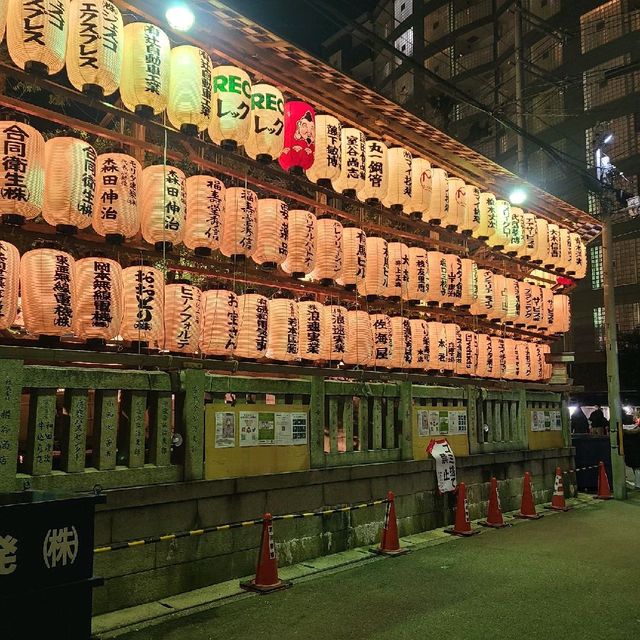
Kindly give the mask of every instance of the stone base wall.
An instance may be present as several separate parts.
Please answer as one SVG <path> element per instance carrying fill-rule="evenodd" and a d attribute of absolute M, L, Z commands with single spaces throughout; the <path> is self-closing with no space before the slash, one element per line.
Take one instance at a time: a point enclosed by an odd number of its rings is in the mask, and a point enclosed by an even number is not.
<path fill-rule="evenodd" d="M 100 506 L 96 516 L 96 547 L 133 539 L 257 518 L 264 513 L 282 514 L 385 498 L 389 489 L 394 492 L 401 536 L 448 525 L 453 522 L 455 497 L 438 495 L 433 461 L 407 461 L 318 470 L 256 477 L 150 486 L 108 491 L 106 505 Z M 260 538 L 260 526 L 253 526 L 110 552 L 96 555 L 94 574 L 105 578 L 105 585 L 94 590 L 94 610 L 96 614 L 144 603 L 234 578 L 249 575 L 254 571 Z M 529 471 L 532 477 L 536 502 L 550 501 L 556 466 L 566 470 L 573 467 L 573 448 L 538 450 L 472 456 L 458 459 L 458 480 L 466 483 L 471 519 L 486 515 L 490 477 L 497 476 L 502 505 L 505 512 L 519 507 L 524 472 Z M 274 532 L 281 566 L 359 546 L 378 543 L 385 505 L 343 513 L 274 522 Z"/>

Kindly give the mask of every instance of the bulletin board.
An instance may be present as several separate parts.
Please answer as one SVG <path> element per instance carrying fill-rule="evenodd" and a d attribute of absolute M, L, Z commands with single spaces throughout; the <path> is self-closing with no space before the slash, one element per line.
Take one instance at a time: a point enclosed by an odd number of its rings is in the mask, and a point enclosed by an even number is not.
<path fill-rule="evenodd" d="M 529 445 L 529 449 L 536 450 L 554 448 L 559 448 L 564 446 L 564 440 L 562 430 L 562 418 L 560 408 L 555 409 L 530 409 L 528 413 L 529 421 L 529 431 L 528 435 Z"/>
<path fill-rule="evenodd" d="M 249 476 L 306 470 L 310 469 L 309 438 L 309 407 L 302 405 L 244 404 L 232 405 L 222 403 L 207 405 L 205 411 L 205 479 L 212 479 Z"/>
<path fill-rule="evenodd" d="M 427 459 L 428 456 L 426 450 L 432 439 L 445 437 L 449 443 L 456 457 L 470 456 L 468 436 L 468 417 L 466 407 L 419 406 L 413 408 L 413 451 L 414 459 L 419 460 Z"/>

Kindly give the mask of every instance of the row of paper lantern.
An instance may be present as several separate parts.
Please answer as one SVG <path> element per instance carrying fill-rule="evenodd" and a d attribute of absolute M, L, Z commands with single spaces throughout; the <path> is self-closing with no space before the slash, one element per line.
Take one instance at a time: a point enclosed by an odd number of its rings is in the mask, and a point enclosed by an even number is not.
<path fill-rule="evenodd" d="M 171 48 L 168 36 L 157 26 L 137 21 L 124 27 L 117 7 L 107 0 L 90 1 L 42 0 L 38 4 L 49 8 L 54 18 L 38 27 L 34 26 L 32 1 L 8 0 L 7 36 L 10 55 L 18 67 L 56 73 L 66 64 L 70 81 L 79 90 L 96 90 L 107 95 L 119 88 L 122 100 L 129 110 L 157 114 L 165 109 L 173 126 L 198 132 L 207 128 L 213 142 L 227 146 L 243 145 L 250 157 L 268 161 L 278 157 L 284 169 L 304 168 L 310 180 L 332 185 L 335 190 L 412 214 L 424 220 L 484 239 L 490 247 L 582 278 L 586 267 L 585 250 L 580 236 L 553 224 L 475 187 L 399 147 L 388 148 L 381 140 L 368 140 L 358 128 L 345 127 L 332 115 L 317 115 L 311 105 L 300 100 L 285 101 L 279 88 L 263 83 L 253 85 L 245 70 L 226 65 L 214 68 L 207 51 L 188 45 Z"/>
<path fill-rule="evenodd" d="M 323 305 L 314 301 L 297 301 L 286 298 L 269 299 L 257 293 L 237 295 L 227 290 L 202 291 L 192 284 L 181 282 L 165 284 L 161 271 L 144 265 L 121 268 L 117 262 L 104 258 L 86 258 L 75 261 L 69 254 L 53 249 L 35 249 L 22 256 L 20 271 L 21 281 L 30 284 L 22 289 L 22 315 L 25 328 L 32 335 L 76 336 L 83 339 L 121 339 L 146 343 L 175 353 L 238 357 L 258 360 L 263 358 L 286 362 L 301 360 L 343 362 L 348 365 L 421 370 L 439 370 L 468 375 L 535 381 L 549 377 L 544 355 L 548 346 L 462 330 L 455 324 L 350 310 L 340 305 Z M 1 242 L 0 247 L 0 280 L 3 284 L 0 300 L 0 328 L 5 329 L 14 324 L 18 306 L 18 285 L 10 273 L 11 263 L 19 259 L 14 246 Z"/>

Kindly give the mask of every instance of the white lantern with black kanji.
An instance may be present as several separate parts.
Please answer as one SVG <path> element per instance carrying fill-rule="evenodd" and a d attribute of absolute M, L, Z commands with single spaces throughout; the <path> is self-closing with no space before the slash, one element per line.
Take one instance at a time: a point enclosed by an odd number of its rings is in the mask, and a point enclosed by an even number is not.
<path fill-rule="evenodd" d="M 311 278 L 315 281 L 319 281 L 324 286 L 329 286 L 340 276 L 343 266 L 343 228 L 341 223 L 335 220 L 328 218 L 321 218 L 316 221 L 316 256 L 314 269 L 311 274 Z"/>
<path fill-rule="evenodd" d="M 390 274 L 389 250 L 387 241 L 382 238 L 370 236 L 366 238 L 366 265 L 365 278 L 358 283 L 358 293 L 372 300 L 379 296 L 384 296 L 389 282 Z"/>
<path fill-rule="evenodd" d="M 245 151 L 252 158 L 264 163 L 268 163 L 281 154 L 284 146 L 284 100 L 281 90 L 274 86 L 263 82 L 252 86 L 249 134 L 245 143 Z"/>
<path fill-rule="evenodd" d="M 542 218 L 536 216 L 535 220 L 536 228 L 536 235 L 537 241 L 534 253 L 532 253 L 531 260 L 534 264 L 542 264 L 547 262 L 549 251 L 549 244 L 548 221 Z"/>
<path fill-rule="evenodd" d="M 444 370 L 454 372 L 456 368 L 457 360 L 459 351 L 460 335 L 460 329 L 459 325 L 451 323 L 444 323 L 446 346 L 446 360 L 444 364 Z"/>
<path fill-rule="evenodd" d="M 443 259 L 446 270 L 446 287 L 442 302 L 444 306 L 458 306 L 462 304 L 462 262 L 459 256 L 451 254 L 444 254 Z"/>
<path fill-rule="evenodd" d="M 44 196 L 43 215 L 47 223 L 56 227 L 59 232 L 72 233 L 91 225 L 95 200 L 96 184 L 96 166 L 97 154 L 91 145 L 81 139 L 63 136 L 49 139 L 45 144 L 45 181 L 46 187 Z"/>
<path fill-rule="evenodd" d="M 223 255 L 237 259 L 252 256 L 256 248 L 257 224 L 257 207 L 258 199 L 256 194 L 252 190 L 241 187 L 228 187 L 225 192 L 225 206 L 223 211 L 220 244 L 220 250 Z"/>
<path fill-rule="evenodd" d="M 497 199 L 495 202 L 495 214 L 492 219 L 490 217 L 489 230 L 489 236 L 486 242 L 491 247 L 498 250 L 504 249 L 510 241 L 511 235 L 511 204 L 506 200 Z"/>
<path fill-rule="evenodd" d="M 478 284 L 478 266 L 476 262 L 467 258 L 461 258 L 462 274 L 462 293 L 459 302 L 459 306 L 464 309 L 468 309 L 477 302 L 479 293 Z"/>
<path fill-rule="evenodd" d="M 170 68 L 170 41 L 165 32 L 153 24 L 142 22 L 131 22 L 124 27 L 124 47 L 120 88 L 120 96 L 127 109 L 143 117 L 151 117 L 164 111 L 167 106 Z"/>
<path fill-rule="evenodd" d="M 494 360 L 494 369 L 492 377 L 498 379 L 505 378 L 508 370 L 506 345 L 505 338 L 497 336 L 491 336 Z"/>
<path fill-rule="evenodd" d="M 6 330 L 12 326 L 16 318 L 18 306 L 20 267 L 20 256 L 17 248 L 13 245 L 5 241 L 0 240 L 0 330 Z"/>
<path fill-rule="evenodd" d="M 316 261 L 316 216 L 309 211 L 294 209 L 289 211 L 289 221 L 288 253 L 286 260 L 282 263 L 282 267 L 285 272 L 290 274 L 295 278 L 301 278 L 313 271 Z"/>
<path fill-rule="evenodd" d="M 413 156 L 412 160 L 411 177 L 412 181 L 411 194 L 411 199 L 408 208 L 411 217 L 415 219 L 421 219 L 427 221 L 432 199 L 432 188 L 431 165 L 429 161 L 423 158 Z"/>
<path fill-rule="evenodd" d="M 542 295 L 542 316 L 541 329 L 546 332 L 552 332 L 555 322 L 555 316 L 554 293 L 549 287 L 541 287 Z"/>
<path fill-rule="evenodd" d="M 344 227 L 342 235 L 343 254 L 342 259 L 342 270 L 336 281 L 340 286 L 344 286 L 348 290 L 355 290 L 359 283 L 363 282 L 365 277 L 367 260 L 366 249 L 366 244 L 367 238 L 365 233 L 362 229 L 355 227 Z"/>
<path fill-rule="evenodd" d="M 537 231 L 536 216 L 531 213 L 523 213 L 523 236 L 524 243 L 520 255 L 523 259 L 530 260 L 537 254 L 538 244 L 538 236 Z"/>
<path fill-rule="evenodd" d="M 171 49 L 169 64 L 170 68 L 167 108 L 167 115 L 172 125 L 188 135 L 196 135 L 207 128 L 211 119 L 212 107 L 212 82 L 213 66 L 209 54 L 201 48 L 189 45 L 181 45 Z"/>
<path fill-rule="evenodd" d="M 504 338 L 505 358 L 504 362 L 506 366 L 502 373 L 504 378 L 508 380 L 512 380 L 516 379 L 516 373 L 518 369 L 517 355 L 516 344 L 516 340 L 509 338 Z"/>
<path fill-rule="evenodd" d="M 389 148 L 387 157 L 389 178 L 386 196 L 382 199 L 383 205 L 397 211 L 405 211 L 409 213 L 409 206 L 411 201 L 412 189 L 412 156 L 409 151 L 401 147 L 394 147 Z"/>
<path fill-rule="evenodd" d="M 448 179 L 447 172 L 443 169 L 431 166 L 431 184 L 432 188 L 430 208 L 427 221 L 433 224 L 445 226 L 449 211 L 449 202 Z"/>
<path fill-rule="evenodd" d="M 298 303 L 299 331 L 299 348 L 300 358 L 304 361 L 316 361 L 321 359 L 325 347 L 328 342 L 327 326 L 324 320 L 324 309 L 323 305 L 313 300 L 303 300 Z"/>
<path fill-rule="evenodd" d="M 542 287 L 530 283 L 531 295 L 531 318 L 529 322 L 527 322 L 527 328 L 541 328 L 543 325 L 543 298 Z"/>
<path fill-rule="evenodd" d="M 164 277 L 161 271 L 153 267 L 142 264 L 125 268 L 122 273 L 123 285 L 123 313 L 120 334 L 124 340 L 145 344 L 153 348 L 160 348 L 164 342 Z"/>
<path fill-rule="evenodd" d="M 513 325 L 518 322 L 520 315 L 520 285 L 519 281 L 513 278 L 507 277 L 505 279 L 505 314 L 504 319 L 506 324 Z"/>
<path fill-rule="evenodd" d="M 411 318 L 410 322 L 412 341 L 412 355 L 411 368 L 425 372 L 429 368 L 430 360 L 430 352 L 429 329 L 428 324 L 425 320 L 418 318 Z"/>
<path fill-rule="evenodd" d="M 212 74 L 212 87 L 213 99 L 211 115 L 207 133 L 213 142 L 225 148 L 233 150 L 240 146 L 244 145 L 248 137 L 251 123 L 251 98 L 252 86 L 250 77 L 246 71 L 237 67 L 228 65 L 214 67 Z"/>
<path fill-rule="evenodd" d="M 476 302 L 471 305 L 470 313 L 481 318 L 487 317 L 494 312 L 496 302 L 495 300 L 494 275 L 490 270 L 484 269 L 478 269 L 478 296 Z"/>
<path fill-rule="evenodd" d="M 391 318 L 391 324 L 393 344 L 393 351 L 390 364 L 390 368 L 397 369 L 403 369 L 411 367 L 413 355 L 413 343 L 411 325 L 410 319 L 402 316 L 395 316 Z"/>
<path fill-rule="evenodd" d="M 373 337 L 373 360 L 372 364 L 377 367 L 388 368 L 392 368 L 394 345 L 391 318 L 385 314 L 371 314 L 369 317 L 371 325 Z"/>
<path fill-rule="evenodd" d="M 272 270 L 285 261 L 288 254 L 289 232 L 289 212 L 287 204 L 283 201 L 275 198 L 264 198 L 258 200 L 257 211 L 257 225 L 256 248 L 251 258 L 265 270 Z"/>
<path fill-rule="evenodd" d="M 325 326 L 325 340 L 321 350 L 321 360 L 327 361 L 332 364 L 338 364 L 344 361 L 347 345 L 348 334 L 347 327 L 347 309 L 340 305 L 327 305 L 323 307 L 323 322 Z"/>
<path fill-rule="evenodd" d="M 533 286 L 531 283 L 524 281 L 519 281 L 519 314 L 514 324 L 519 327 L 526 327 L 532 322 L 533 314 Z"/>
<path fill-rule="evenodd" d="M 480 221 L 478 226 L 473 231 L 472 236 L 481 240 L 485 241 L 495 233 L 496 226 L 496 199 L 493 193 L 480 191 L 479 204 L 479 217 Z"/>
<path fill-rule="evenodd" d="M 45 142 L 39 131 L 28 125 L 15 121 L 0 121 L 0 141 L 2 156 L 2 166 L 0 170 L 0 214 L 4 223 L 21 225 L 25 219 L 33 219 L 41 213 L 44 199 L 45 163 Z"/>
<path fill-rule="evenodd" d="M 447 294 L 447 266 L 444 254 L 438 251 L 427 251 L 427 268 L 429 285 L 427 295 L 427 302 L 429 306 L 436 306 L 443 303 Z"/>
<path fill-rule="evenodd" d="M 544 355 L 541 344 L 533 343 L 532 346 L 532 376 L 535 381 L 540 381 L 544 379 L 545 371 Z"/>
<path fill-rule="evenodd" d="M 508 255 L 513 256 L 521 256 L 523 252 L 525 242 L 524 237 L 524 215 L 522 209 L 518 207 L 511 207 L 511 223 L 509 239 L 504 248 L 504 252 Z"/>
<path fill-rule="evenodd" d="M 553 270 L 558 269 L 562 259 L 562 248 L 560 234 L 560 229 L 557 224 L 549 223 L 548 226 L 548 232 L 549 248 L 547 258 L 544 264 L 545 268 Z"/>
<path fill-rule="evenodd" d="M 236 352 L 237 357 L 248 359 L 259 359 L 265 357 L 268 343 L 268 331 L 269 319 L 267 298 L 257 293 L 246 293 L 238 297 L 239 321 Z"/>
<path fill-rule="evenodd" d="M 156 249 L 170 251 L 175 246 L 182 242 L 185 231 L 186 207 L 186 182 L 185 175 L 179 168 L 167 165 L 152 165 L 142 170 L 141 223 L 141 229 L 144 240 L 149 243 L 154 245 Z"/>
<path fill-rule="evenodd" d="M 76 291 L 72 326 L 74 334 L 84 340 L 110 340 L 116 337 L 120 332 L 123 310 L 123 290 L 122 269 L 119 263 L 110 259 L 99 257 L 89 257 L 75 261 L 74 268 L 75 290 Z"/>
<path fill-rule="evenodd" d="M 447 359 L 448 355 L 447 348 L 447 338 L 445 326 L 442 322 L 429 321 L 427 325 L 429 344 L 429 360 L 426 369 L 429 371 L 443 371 L 447 366 Z"/>
<path fill-rule="evenodd" d="M 332 181 L 333 187 L 336 191 L 343 192 L 350 197 L 354 197 L 357 192 L 362 191 L 365 185 L 366 167 L 366 141 L 364 133 L 358 129 L 351 127 L 342 127 L 341 134 L 341 170 L 338 178 Z"/>
<path fill-rule="evenodd" d="M 560 258 L 556 265 L 557 272 L 565 272 L 572 262 L 573 256 L 572 257 L 573 249 L 569 230 L 563 227 L 559 227 L 559 237 L 561 249 L 560 254 Z"/>
<path fill-rule="evenodd" d="M 473 236 L 475 232 L 479 229 L 481 224 L 480 203 L 480 192 L 479 188 L 467 183 L 464 188 L 465 192 L 465 206 L 462 213 L 458 227 L 458 231 L 465 235 L 469 235 Z"/>
<path fill-rule="evenodd" d="M 585 277 L 587 267 L 586 250 L 584 242 L 579 234 L 572 232 L 573 244 L 573 263 L 571 269 L 566 272 L 571 275 L 572 275 L 577 279 L 581 279 Z"/>
<path fill-rule="evenodd" d="M 210 255 L 213 250 L 219 249 L 222 230 L 222 222 L 226 198 L 226 189 L 223 181 L 208 175 L 195 175 L 186 178 L 186 219 L 183 243 L 197 255 Z"/>
<path fill-rule="evenodd" d="M 22 315 L 27 332 L 34 335 L 55 336 L 71 335 L 76 301 L 76 290 L 74 274 L 74 258 L 68 253 L 52 248 L 42 248 L 28 251 L 22 255 L 20 266 L 21 299 Z"/>
<path fill-rule="evenodd" d="M 178 354 L 195 354 L 199 348 L 202 314 L 202 290 L 186 281 L 177 281 L 165 286 L 164 309 L 164 350 Z"/>
<path fill-rule="evenodd" d="M 202 292 L 201 305 L 201 326 L 199 346 L 200 350 L 204 355 L 225 356 L 230 356 L 236 351 L 240 319 L 238 297 L 231 291 L 220 289 L 213 289 Z"/>
<path fill-rule="evenodd" d="M 474 331 L 462 330 L 460 333 L 460 352 L 456 359 L 456 375 L 474 376 L 477 372 L 478 354 L 478 336 Z"/>
<path fill-rule="evenodd" d="M 307 179 L 324 187 L 331 187 L 331 181 L 339 178 L 341 167 L 341 124 L 336 117 L 326 114 L 316 114 L 315 121 L 315 151 L 313 164 L 306 172 Z"/>
<path fill-rule="evenodd" d="M 489 378 L 494 377 L 494 353 L 493 349 L 494 343 L 491 336 L 486 334 L 477 334 L 478 345 L 477 354 L 476 374 L 478 377 Z"/>
<path fill-rule="evenodd" d="M 357 198 L 369 204 L 376 204 L 382 202 L 386 196 L 389 186 L 389 179 L 390 173 L 389 169 L 388 148 L 384 143 L 378 140 L 367 140 L 365 149 L 365 176 L 363 188 L 357 191 Z"/>
<path fill-rule="evenodd" d="M 347 323 L 346 346 L 343 360 L 345 364 L 353 366 L 368 366 L 373 364 L 374 353 L 373 346 L 373 334 L 368 312 L 361 310 L 349 310 L 347 313 Z"/>
<path fill-rule="evenodd" d="M 64 66 L 69 24 L 69 0 L 9 0 L 8 5 L 6 26 L 8 51 L 12 60 L 20 69 L 43 76 L 57 74 Z"/>
<path fill-rule="evenodd" d="M 407 300 L 409 275 L 409 265 L 408 248 L 406 244 L 399 242 L 388 242 L 389 268 L 388 282 L 383 295 L 394 300 Z"/>
<path fill-rule="evenodd" d="M 96 233 L 106 238 L 107 242 L 117 244 L 123 242 L 125 238 L 132 238 L 140 229 L 140 219 L 139 200 L 141 192 L 141 167 L 139 162 L 132 156 L 122 153 L 105 153 L 98 156 L 96 162 L 96 190 L 92 221 L 92 225 Z"/>
<path fill-rule="evenodd" d="M 554 310 L 553 315 L 553 324 L 549 329 L 550 333 L 562 334 L 570 331 L 571 316 L 570 297 L 564 294 L 555 294 L 553 297 L 553 306 Z"/>
<path fill-rule="evenodd" d="M 414 303 L 427 300 L 430 285 L 428 267 L 427 252 L 425 249 L 417 247 L 410 247 L 408 250 L 408 277 L 406 298 L 409 302 Z"/>
<path fill-rule="evenodd" d="M 282 298 L 277 298 L 268 300 L 268 314 L 269 318 L 266 357 L 273 360 L 288 362 L 296 360 L 300 357 L 300 329 L 298 304 L 294 299 Z"/>
<path fill-rule="evenodd" d="M 466 214 L 466 186 L 464 180 L 456 177 L 449 177 L 447 182 L 448 196 L 448 202 L 449 206 L 447 215 L 443 219 L 442 225 L 451 230 L 458 230 L 464 221 Z"/>
<path fill-rule="evenodd" d="M 507 278 L 501 274 L 493 274 L 494 307 L 492 311 L 487 314 L 488 319 L 492 321 L 502 323 L 506 321 L 508 304 L 507 301 Z"/>
<path fill-rule="evenodd" d="M 78 90 L 100 98 L 113 94 L 118 88 L 121 82 L 124 42 L 123 20 L 119 9 L 109 0 L 72 0 L 70 4 L 70 16 L 66 58 L 66 68 L 69 81 Z"/>

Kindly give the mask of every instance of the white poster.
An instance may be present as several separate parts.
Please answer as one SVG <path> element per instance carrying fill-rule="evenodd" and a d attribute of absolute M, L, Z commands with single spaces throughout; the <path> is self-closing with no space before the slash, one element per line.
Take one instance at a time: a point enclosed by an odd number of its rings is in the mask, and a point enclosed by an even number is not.
<path fill-rule="evenodd" d="M 467 415 L 466 411 L 449 411 L 449 435 L 467 435 Z"/>
<path fill-rule="evenodd" d="M 418 436 L 422 437 L 429 436 L 429 412 L 425 410 L 418 410 L 417 413 L 417 420 Z"/>
<path fill-rule="evenodd" d="M 562 431 L 562 427 L 561 412 L 559 411 L 550 411 L 551 417 L 551 430 L 558 431 Z"/>
<path fill-rule="evenodd" d="M 216 412 L 216 425 L 215 448 L 230 448 L 235 446 L 235 414 L 230 412 Z"/>
<path fill-rule="evenodd" d="M 435 411 L 431 410 L 433 411 L 429 411 L 429 435 L 440 435 L 440 415 L 439 411 Z"/>
<path fill-rule="evenodd" d="M 239 414 L 240 442 L 239 443 L 241 447 L 258 445 L 258 412 L 241 412 Z"/>
<path fill-rule="evenodd" d="M 442 493 L 454 491 L 457 485 L 456 478 L 456 469 L 455 456 L 447 440 L 443 438 L 439 438 L 431 441 L 427 450 L 430 455 L 434 458 L 436 467 L 436 473 L 439 491 Z"/>
<path fill-rule="evenodd" d="M 307 444 L 307 420 L 308 422 L 307 413 L 290 413 L 291 419 L 292 445 L 298 445 Z"/>
<path fill-rule="evenodd" d="M 275 445 L 292 445 L 292 426 L 291 413 L 274 413 L 275 435 Z"/>

